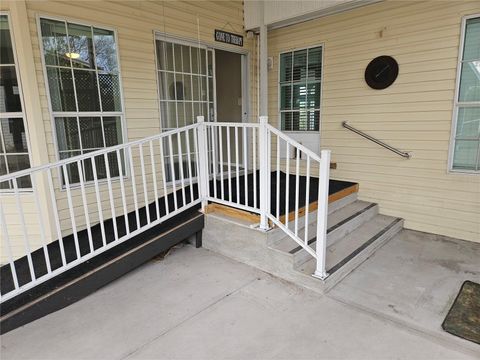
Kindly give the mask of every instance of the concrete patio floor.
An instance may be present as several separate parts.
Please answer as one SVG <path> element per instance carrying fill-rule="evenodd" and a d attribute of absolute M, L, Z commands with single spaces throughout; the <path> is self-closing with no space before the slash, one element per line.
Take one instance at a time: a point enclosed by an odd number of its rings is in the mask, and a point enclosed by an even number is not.
<path fill-rule="evenodd" d="M 150 262 L 75 304 L 0 337 L 2 359 L 161 359 L 183 358 L 202 359 L 261 359 L 272 358 L 295 359 L 299 358 L 336 359 L 479 359 L 480 348 L 457 340 L 446 341 L 432 331 L 451 303 L 451 291 L 457 291 L 464 276 L 479 281 L 478 266 L 472 270 L 466 262 L 479 260 L 478 245 L 469 248 L 464 263 L 457 261 L 457 272 L 435 260 L 430 269 L 423 266 L 431 259 L 440 259 L 444 251 L 453 252 L 461 250 L 457 245 L 434 239 L 426 239 L 436 247 L 430 249 L 405 230 L 325 296 L 280 280 L 258 270 L 203 249 L 186 246 L 174 250 L 164 260 Z M 412 288 L 401 288 L 412 281 Z"/>

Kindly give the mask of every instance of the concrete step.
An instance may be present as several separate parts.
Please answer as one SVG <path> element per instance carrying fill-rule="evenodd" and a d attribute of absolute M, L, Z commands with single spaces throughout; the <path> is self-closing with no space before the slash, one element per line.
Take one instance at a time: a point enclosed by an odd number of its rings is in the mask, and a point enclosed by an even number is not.
<path fill-rule="evenodd" d="M 403 227 L 403 219 L 378 214 L 370 220 L 357 228 L 352 232 L 327 247 L 326 260 L 328 277 L 324 281 L 329 288 L 339 281 L 358 266 L 370 256 L 379 248 L 399 232 Z M 312 258 L 297 267 L 297 271 L 310 276 L 315 272 L 316 260 Z"/>
<path fill-rule="evenodd" d="M 342 216 L 342 214 L 337 212 L 346 207 L 354 203 L 365 203 L 365 202 L 357 200 L 357 193 L 353 193 L 349 195 L 329 204 L 328 209 L 329 217 L 335 213 L 338 213 L 334 216 Z M 267 243 L 268 246 L 272 246 L 286 237 L 286 235 L 282 229 L 278 228 L 274 228 L 268 232 Z M 312 211 L 314 212 L 309 213 L 308 220 L 309 226 L 309 238 L 315 237 L 316 219 L 317 211 Z M 301 234 L 304 231 L 306 218 L 303 216 L 298 219 L 298 229 Z M 288 228 L 293 231 L 294 229 L 294 221 L 289 221 Z M 337 223 L 332 219 L 331 223 L 329 219 L 329 226 Z M 295 242 L 289 238 L 291 242 L 295 244 Z M 361 204 L 357 206 L 362 206 Z"/>
<path fill-rule="evenodd" d="M 357 200 L 329 214 L 327 222 L 328 226 L 327 233 L 327 244 L 330 246 L 378 214 L 378 205 L 376 204 Z M 277 251 L 283 252 L 292 257 L 294 266 L 298 266 L 312 257 L 305 250 L 288 236 L 284 234 L 284 236 L 276 242 L 269 246 Z M 316 229 L 316 212 L 310 217 L 314 219 L 309 222 L 309 233 L 312 238 L 308 243 L 314 248 Z M 305 228 L 304 223 L 299 228 L 299 233 L 304 237 Z"/>

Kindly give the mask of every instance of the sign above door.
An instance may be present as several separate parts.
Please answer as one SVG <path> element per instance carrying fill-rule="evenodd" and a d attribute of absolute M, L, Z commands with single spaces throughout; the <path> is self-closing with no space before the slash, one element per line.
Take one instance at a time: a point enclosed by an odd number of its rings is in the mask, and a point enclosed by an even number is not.
<path fill-rule="evenodd" d="M 214 35 L 215 41 L 234 45 L 243 47 L 243 36 L 241 35 L 215 29 Z"/>

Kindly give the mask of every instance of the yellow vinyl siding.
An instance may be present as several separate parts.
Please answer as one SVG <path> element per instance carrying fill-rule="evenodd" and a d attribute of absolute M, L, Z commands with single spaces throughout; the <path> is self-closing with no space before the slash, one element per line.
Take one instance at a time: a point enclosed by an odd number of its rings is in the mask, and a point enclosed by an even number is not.
<path fill-rule="evenodd" d="M 448 173 L 448 158 L 462 15 L 480 13 L 480 2 L 454 1 L 450 2 L 386 1 L 381 3 L 271 31 L 268 37 L 269 55 L 275 58 L 275 68 L 269 72 L 269 114 L 271 124 L 278 125 L 278 77 L 279 53 L 324 43 L 323 88 L 321 107 L 321 148 L 332 149 L 332 160 L 338 162 L 338 169 L 330 171 L 333 178 L 360 182 L 360 198 L 379 203 L 382 213 L 405 218 L 407 228 L 480 242 L 480 175 L 467 175 Z M 392 55 L 399 63 L 399 76 L 391 87 L 380 91 L 369 89 L 364 80 L 364 70 L 370 60 L 379 55 Z M 345 121 L 399 149 L 413 152 L 413 159 L 407 160 L 343 128 L 340 122 Z"/>

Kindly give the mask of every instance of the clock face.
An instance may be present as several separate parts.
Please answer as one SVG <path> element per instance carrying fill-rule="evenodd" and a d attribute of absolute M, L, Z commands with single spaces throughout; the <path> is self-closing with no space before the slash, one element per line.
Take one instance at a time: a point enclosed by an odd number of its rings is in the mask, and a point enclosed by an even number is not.
<path fill-rule="evenodd" d="M 386 88 L 390 86 L 397 78 L 399 69 L 398 64 L 395 59 L 389 56 L 379 56 L 371 61 L 368 65 L 365 71 L 365 80 L 370 87 L 377 90 Z"/>

